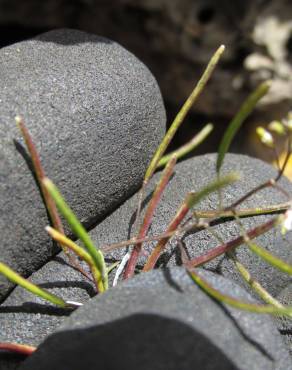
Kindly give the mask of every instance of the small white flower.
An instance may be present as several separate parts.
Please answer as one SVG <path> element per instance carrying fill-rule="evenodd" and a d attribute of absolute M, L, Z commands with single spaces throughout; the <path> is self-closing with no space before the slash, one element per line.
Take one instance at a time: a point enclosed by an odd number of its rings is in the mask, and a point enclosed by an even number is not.
<path fill-rule="evenodd" d="M 282 233 L 283 235 L 287 233 L 285 232 L 292 230 L 292 209 L 290 208 L 285 212 L 284 217 L 282 224 Z"/>

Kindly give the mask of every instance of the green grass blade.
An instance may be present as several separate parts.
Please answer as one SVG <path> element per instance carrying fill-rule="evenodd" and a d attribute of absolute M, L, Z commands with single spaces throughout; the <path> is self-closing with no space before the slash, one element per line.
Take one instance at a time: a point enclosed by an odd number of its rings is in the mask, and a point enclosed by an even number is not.
<path fill-rule="evenodd" d="M 99 292 L 107 291 L 108 285 L 108 277 L 107 270 L 104 259 L 103 253 L 95 247 L 89 235 L 84 228 L 73 212 L 67 204 L 61 195 L 59 191 L 52 181 L 47 178 L 44 178 L 43 182 L 48 191 L 54 200 L 60 212 L 67 221 L 75 235 L 82 241 L 89 254 L 90 254 L 97 268 L 101 272 L 102 280 L 99 284 Z"/>
<path fill-rule="evenodd" d="M 193 207 L 204 198 L 210 194 L 226 186 L 230 185 L 238 180 L 239 180 L 239 175 L 235 173 L 231 173 L 217 180 L 216 180 L 208 185 L 198 192 L 189 194 L 191 195 L 187 198 L 188 207 L 189 209 Z"/>
<path fill-rule="evenodd" d="M 266 81 L 259 85 L 257 89 L 251 94 L 250 94 L 237 113 L 230 123 L 227 129 L 219 146 L 216 167 L 217 172 L 219 175 L 224 159 L 225 155 L 227 152 L 234 137 L 240 128 L 245 119 L 249 116 L 255 107 L 258 101 L 268 92 L 271 85 L 271 81 Z"/>
<path fill-rule="evenodd" d="M 101 280 L 101 274 L 97 267 L 96 266 L 93 259 L 89 253 L 84 250 L 84 249 L 62 234 L 55 229 L 47 225 L 46 230 L 48 233 L 52 238 L 52 239 L 71 250 L 77 255 L 84 261 L 86 262 L 90 269 L 91 270 L 92 278 L 90 277 L 91 282 L 93 280 L 95 284 L 97 291 L 99 291 L 99 284 Z"/>
<path fill-rule="evenodd" d="M 66 301 L 61 298 L 34 284 L 22 277 L 5 264 L 2 262 L 0 262 L 0 273 L 6 277 L 7 279 L 16 284 L 22 287 L 27 290 L 33 294 L 42 298 L 58 306 L 65 308 L 69 307 L 69 306 L 66 302 Z"/>
<path fill-rule="evenodd" d="M 235 255 L 232 251 L 231 251 L 227 253 L 230 258 L 232 259 L 240 274 L 243 279 L 250 287 L 264 302 L 272 305 L 276 307 L 283 308 L 284 306 L 267 292 L 260 283 L 253 278 L 250 274 L 249 272 L 243 264 L 239 262 Z"/>
<path fill-rule="evenodd" d="M 208 294 L 213 298 L 217 300 L 222 303 L 225 303 L 231 306 L 244 310 L 251 312 L 257 313 L 277 315 L 288 316 L 292 317 L 292 306 L 287 306 L 282 308 L 280 307 L 276 307 L 273 305 L 260 305 L 242 302 L 229 296 L 223 294 L 217 290 L 212 287 L 203 279 L 195 272 L 189 270 L 189 273 L 192 279 Z"/>
<path fill-rule="evenodd" d="M 207 67 L 199 81 L 191 94 L 184 104 L 174 120 L 162 141 L 154 155 L 146 172 L 144 179 L 144 183 L 147 183 L 152 176 L 157 167 L 159 161 L 165 152 L 169 144 L 191 108 L 194 103 L 200 95 L 207 83 L 211 76 L 213 71 L 225 49 L 225 45 L 221 45 L 214 54 L 211 59 Z"/>
<path fill-rule="evenodd" d="M 284 261 L 273 255 L 263 248 L 252 242 L 248 240 L 245 240 L 245 242 L 248 246 L 250 250 L 256 254 L 264 260 L 273 266 L 281 271 L 290 275 L 291 277 L 292 273 L 292 265 L 289 264 Z"/>
<path fill-rule="evenodd" d="M 159 162 L 157 166 L 157 168 L 165 166 L 170 160 L 174 155 L 177 159 L 179 159 L 183 157 L 192 151 L 200 145 L 207 137 L 211 132 L 213 130 L 213 126 L 210 122 L 197 134 L 187 143 L 181 147 L 177 150 L 170 153 L 162 157 Z"/>

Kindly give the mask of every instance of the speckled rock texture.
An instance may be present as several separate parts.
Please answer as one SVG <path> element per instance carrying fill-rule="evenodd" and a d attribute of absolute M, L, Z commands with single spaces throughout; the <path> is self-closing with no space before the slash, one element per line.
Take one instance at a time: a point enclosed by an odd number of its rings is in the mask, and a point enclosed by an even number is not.
<path fill-rule="evenodd" d="M 170 369 L 217 369 L 260 370 L 277 369 L 290 370 L 291 366 L 289 355 L 270 317 L 248 313 L 220 305 L 207 296 L 191 279 L 184 269 L 174 268 L 169 270 L 157 270 L 134 278 L 100 296 L 96 297 L 72 314 L 57 331 L 44 342 L 35 353 L 20 366 L 19 370 L 76 369 L 85 368 L 89 370 L 96 369 L 97 364 L 101 369 Z M 227 279 L 205 271 L 201 271 L 202 276 L 216 288 L 237 298 L 251 301 L 251 297 L 241 288 Z"/>
<path fill-rule="evenodd" d="M 0 207 L 2 215 L 0 219 L 1 244 L 0 249 L 1 259 L 26 277 L 41 266 L 57 251 L 44 230 L 49 221 L 44 206 L 30 168 L 30 163 L 25 152 L 24 145 L 14 121 L 15 114 L 22 115 L 41 155 L 41 159 L 47 175 L 57 184 L 70 205 L 82 221 L 88 226 L 100 220 L 127 198 L 138 188 L 150 158 L 163 135 L 165 124 L 165 112 L 160 92 L 156 82 L 149 70 L 133 55 L 118 44 L 107 39 L 74 30 L 62 29 L 43 34 L 34 39 L 0 49 L 0 123 L 1 127 L 0 146 Z M 0 276 L 0 302 L 13 286 Z"/>

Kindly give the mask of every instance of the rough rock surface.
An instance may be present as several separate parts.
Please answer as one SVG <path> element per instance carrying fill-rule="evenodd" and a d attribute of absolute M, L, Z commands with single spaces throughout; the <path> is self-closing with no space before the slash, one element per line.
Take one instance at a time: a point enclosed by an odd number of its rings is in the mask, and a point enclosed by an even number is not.
<path fill-rule="evenodd" d="M 168 185 L 154 217 L 149 235 L 158 235 L 164 232 L 168 224 L 174 216 L 178 207 L 189 191 L 197 191 L 216 178 L 215 168 L 216 154 L 208 154 L 193 158 L 178 164 L 174 175 Z M 227 154 L 222 173 L 238 172 L 241 176 L 240 181 L 223 190 L 223 204 L 227 206 L 231 204 L 256 186 L 276 176 L 276 172 L 272 167 L 259 160 L 242 155 Z M 135 195 L 127 201 L 113 213 L 93 229 L 90 233 L 96 245 L 102 246 L 129 239 L 131 235 L 137 202 L 137 196 Z M 291 277 L 273 268 L 249 251 L 247 247 L 242 246 L 236 250 L 237 257 L 249 270 L 252 276 L 257 279 L 272 294 L 277 294 L 291 281 Z M 256 239 L 257 243 L 286 261 L 292 263 L 291 247 L 292 233 L 287 233 L 285 238 L 281 237 L 280 228 L 272 230 Z M 188 232 L 182 239 L 190 258 L 201 255 L 205 252 L 221 243 L 208 231 Z M 246 208 L 263 207 L 278 204 L 288 200 L 277 190 L 271 188 L 260 191 L 244 202 L 240 208 Z M 233 262 L 226 257 L 221 256 L 204 266 L 209 269 L 214 270 L 242 284 L 242 280 L 235 268 Z M 233 221 L 227 221 L 213 227 L 214 231 L 226 242 L 235 238 L 239 235 L 239 226 Z M 181 263 L 179 248 L 175 239 L 169 243 L 162 257 L 159 261 L 159 265 L 175 265 Z M 274 217 L 270 215 L 245 218 L 241 220 L 247 231 L 248 230 Z M 217 194 L 213 194 L 200 203 L 196 209 L 207 210 L 212 210 L 216 209 L 218 202 Z M 106 256 L 120 259 L 125 253 L 125 249 L 116 249 Z M 291 194 L 292 184 L 284 177 L 279 183 Z M 154 187 L 150 185 L 145 197 L 149 200 L 149 195 Z M 153 243 L 145 244 L 145 250 L 149 251 Z M 141 265 L 145 262 L 146 258 L 143 254 L 140 260 Z M 152 184 L 158 181 L 160 175 L 156 174 Z"/>
<path fill-rule="evenodd" d="M 95 369 L 97 364 L 100 368 L 115 369 L 191 369 L 195 368 L 206 369 L 243 369 L 249 370 L 272 369 L 292 369 L 289 355 L 272 320 L 267 316 L 248 313 L 216 303 L 194 284 L 184 269 L 176 269 L 159 270 L 141 275 L 93 299 L 70 316 L 59 329 L 40 346 L 37 352 L 20 366 L 21 370 L 69 369 L 76 370 L 84 367 L 88 370 Z M 239 299 L 250 301 L 251 297 L 240 287 L 226 279 L 205 271 L 201 271 L 202 276 L 216 288 Z"/>
<path fill-rule="evenodd" d="M 43 34 L 36 38 L 1 49 L 0 54 L 0 100 L 1 104 L 0 119 L 1 130 L 0 147 L 0 208 L 3 215 L 0 219 L 1 243 L 0 251 L 1 259 L 22 274 L 27 275 L 39 268 L 56 250 L 43 228 L 48 222 L 46 212 L 24 151 L 24 146 L 14 121 L 15 114 L 21 114 L 24 118 L 40 153 L 46 173 L 58 186 L 79 218 L 88 225 L 102 218 L 133 193 L 139 185 L 150 158 L 163 135 L 165 123 L 165 112 L 159 89 L 154 78 L 147 68 L 134 56 L 115 42 L 82 32 L 70 30 L 58 30 Z M 0 302 L 12 286 L 0 276 Z"/>

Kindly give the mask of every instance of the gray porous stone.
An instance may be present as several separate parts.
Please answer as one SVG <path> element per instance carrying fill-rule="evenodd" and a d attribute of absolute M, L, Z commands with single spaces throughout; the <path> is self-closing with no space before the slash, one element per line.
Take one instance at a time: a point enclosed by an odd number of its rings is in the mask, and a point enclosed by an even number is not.
<path fill-rule="evenodd" d="M 186 194 L 190 191 L 197 191 L 216 178 L 215 168 L 216 154 L 208 154 L 184 161 L 176 166 L 175 173 L 164 193 L 161 201 L 155 214 L 149 235 L 158 235 L 166 231 L 166 227 L 174 216 L 178 207 L 182 202 Z M 241 180 L 222 190 L 223 204 L 227 206 L 231 204 L 256 186 L 276 176 L 276 171 L 269 165 L 259 160 L 243 155 L 227 154 L 223 169 L 224 174 L 234 171 L 240 174 Z M 107 245 L 125 240 L 130 238 L 137 205 L 137 194 L 126 202 L 89 233 L 97 246 Z M 255 278 L 272 294 L 276 295 L 291 281 L 291 277 L 275 269 L 249 251 L 246 246 L 242 246 L 235 251 L 238 259 L 247 267 L 251 274 Z M 255 239 L 258 244 L 288 262 L 292 263 L 291 245 L 292 241 L 292 233 L 287 233 L 284 239 L 281 234 L 280 228 L 274 229 Z M 202 255 L 208 250 L 222 244 L 208 231 L 187 232 L 182 238 L 183 243 L 190 258 Z M 246 208 L 263 207 L 288 201 L 284 195 L 275 189 L 269 188 L 256 193 L 239 207 Z M 243 282 L 231 260 L 223 255 L 205 265 L 207 269 L 218 272 L 244 286 Z M 168 245 L 158 262 L 158 266 L 176 265 L 181 263 L 181 259 L 177 241 L 173 239 Z M 225 242 L 240 236 L 240 229 L 234 221 L 227 221 L 211 227 Z M 242 219 L 243 226 L 248 230 L 276 216 L 266 215 Z M 217 193 L 213 193 L 203 201 L 195 208 L 203 210 L 215 210 L 218 204 Z M 117 249 L 105 255 L 109 258 L 121 259 L 125 253 L 125 249 Z M 286 178 L 282 178 L 279 184 L 292 195 L 292 185 Z M 158 181 L 160 174 L 156 174 L 145 196 L 147 200 L 154 187 L 154 183 Z M 150 251 L 155 243 L 144 243 L 146 254 Z M 145 263 L 147 256 L 142 254 L 138 264 L 142 265 Z"/>
<path fill-rule="evenodd" d="M 159 88 L 152 74 L 135 56 L 113 41 L 79 31 L 64 29 L 45 33 L 33 39 L 2 48 L 0 52 L 0 123 L 1 127 L 0 146 L 0 204 L 1 214 L 0 223 L 1 241 L 0 252 L 1 260 L 25 276 L 40 268 L 57 250 L 43 229 L 49 220 L 30 167 L 30 162 L 24 148 L 24 144 L 13 118 L 18 114 L 22 115 L 38 149 L 47 175 L 55 182 L 81 221 L 88 226 L 98 221 L 129 197 L 138 188 L 150 158 L 163 135 L 165 123 L 165 112 Z M 13 286 L 0 276 L 0 302 Z"/>
<path fill-rule="evenodd" d="M 94 298 L 71 315 L 58 330 L 45 341 L 34 354 L 19 367 L 20 370 L 45 370 L 49 369 L 64 370 L 97 369 L 139 369 L 144 370 L 169 369 L 193 369 L 220 370 L 235 369 L 258 370 L 279 369 L 288 370 L 292 368 L 288 352 L 273 322 L 268 316 L 249 313 L 225 306 L 214 301 L 199 288 L 182 268 L 172 268 L 139 275 L 133 279 L 121 284 L 102 295 Z M 255 302 L 247 292 L 229 280 L 213 273 L 201 270 L 200 274 L 217 289 L 238 299 Z"/>

